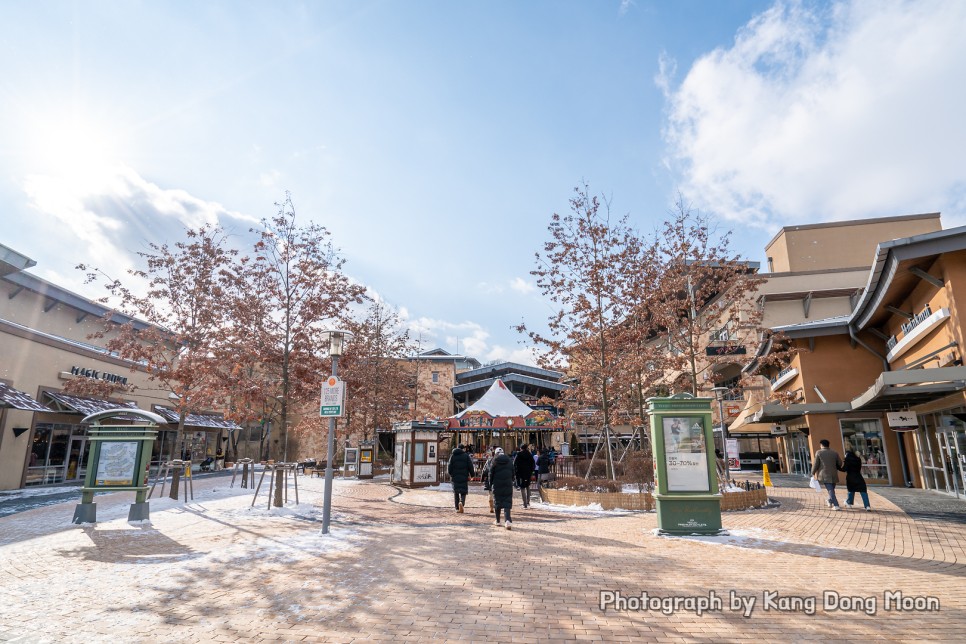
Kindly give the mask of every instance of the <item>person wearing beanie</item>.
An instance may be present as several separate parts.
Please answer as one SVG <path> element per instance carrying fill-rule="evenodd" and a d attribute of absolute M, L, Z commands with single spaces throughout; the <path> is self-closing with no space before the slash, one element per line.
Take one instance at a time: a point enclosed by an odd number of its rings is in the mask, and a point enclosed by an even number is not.
<path fill-rule="evenodd" d="M 510 512 L 512 505 L 514 473 L 513 464 L 509 457 L 503 452 L 502 448 L 495 448 L 494 453 L 494 459 L 491 468 L 490 475 L 496 519 L 496 525 L 501 525 L 501 509 L 505 515 L 505 527 L 509 531 L 512 527 Z"/>

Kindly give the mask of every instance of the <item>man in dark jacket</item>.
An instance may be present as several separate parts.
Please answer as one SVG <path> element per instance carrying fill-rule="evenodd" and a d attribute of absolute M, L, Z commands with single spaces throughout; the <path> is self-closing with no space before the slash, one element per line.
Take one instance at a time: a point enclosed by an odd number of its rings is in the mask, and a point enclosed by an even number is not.
<path fill-rule="evenodd" d="M 463 513 L 468 489 L 468 483 L 469 479 L 474 473 L 472 458 L 462 448 L 462 446 L 457 446 L 452 452 L 448 467 L 448 472 L 450 476 L 453 488 L 455 505 L 457 513 Z"/>
<path fill-rule="evenodd" d="M 842 460 L 835 451 L 830 449 L 830 441 L 822 439 L 820 443 L 820 448 L 816 453 L 813 461 L 812 474 L 826 489 L 828 494 L 827 505 L 835 511 L 839 511 L 840 509 L 835 492 L 835 488 L 838 481 L 838 473 L 843 467 Z"/>
<path fill-rule="evenodd" d="M 537 466 L 539 474 L 538 479 L 538 487 L 544 482 L 549 481 L 551 477 L 550 468 L 550 457 L 547 449 L 545 448 L 541 450 L 537 463 Z"/>
<path fill-rule="evenodd" d="M 523 508 L 528 508 L 530 500 L 530 486 L 535 466 L 532 456 L 526 445 L 522 445 L 514 461 L 514 469 L 517 485 L 520 488 L 523 502 Z"/>
<path fill-rule="evenodd" d="M 500 525 L 501 510 L 505 510 L 506 529 L 510 531 L 512 525 L 510 515 L 510 511 L 512 507 L 512 497 L 514 473 L 513 464 L 510 459 L 501 448 L 496 448 L 494 457 L 490 472 L 490 479 L 492 488 L 496 519 L 496 525 Z"/>

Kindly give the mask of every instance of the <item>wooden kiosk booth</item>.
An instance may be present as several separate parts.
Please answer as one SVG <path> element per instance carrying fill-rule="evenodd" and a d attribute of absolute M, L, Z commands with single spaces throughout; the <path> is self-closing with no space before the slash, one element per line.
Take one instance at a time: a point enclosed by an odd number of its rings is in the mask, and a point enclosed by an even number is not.
<path fill-rule="evenodd" d="M 440 443 L 449 439 L 451 435 L 449 431 L 447 421 L 408 421 L 392 425 L 395 436 L 395 453 L 390 483 L 407 487 L 425 487 L 439 484 Z"/>

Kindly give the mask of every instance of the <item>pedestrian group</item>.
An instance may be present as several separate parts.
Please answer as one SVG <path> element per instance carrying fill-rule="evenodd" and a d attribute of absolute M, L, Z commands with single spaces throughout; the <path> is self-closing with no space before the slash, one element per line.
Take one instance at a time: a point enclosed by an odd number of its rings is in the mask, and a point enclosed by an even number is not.
<path fill-rule="evenodd" d="M 866 483 L 861 473 L 862 463 L 861 458 L 852 450 L 847 451 L 844 460 L 831 448 L 828 440 L 820 440 L 820 449 L 816 452 L 812 469 L 812 475 L 819 485 L 824 486 L 828 496 L 825 503 L 834 511 L 841 511 L 835 491 L 838 480 L 838 471 L 846 472 L 846 486 L 847 490 L 846 507 L 850 508 L 854 507 L 854 498 L 856 493 L 860 494 L 866 511 L 871 511 L 870 503 Z"/>
<path fill-rule="evenodd" d="M 539 453 L 530 445 L 522 444 L 508 456 L 501 447 L 489 448 L 487 458 L 481 472 L 481 479 L 488 494 L 490 512 L 495 514 L 495 525 L 511 530 L 513 525 L 511 515 L 514 488 L 520 489 L 523 509 L 529 508 L 531 501 L 531 484 L 535 477 L 539 485 L 552 479 L 551 470 L 556 454 L 554 450 L 541 449 Z M 475 475 L 473 460 L 469 453 L 469 446 L 459 445 L 452 451 L 448 469 L 453 488 L 455 509 L 457 513 L 464 513 L 469 480 Z"/>

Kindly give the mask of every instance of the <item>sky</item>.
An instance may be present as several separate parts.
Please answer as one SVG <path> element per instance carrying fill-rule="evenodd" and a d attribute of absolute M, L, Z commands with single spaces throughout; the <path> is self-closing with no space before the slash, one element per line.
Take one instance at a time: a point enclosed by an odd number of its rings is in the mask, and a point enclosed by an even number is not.
<path fill-rule="evenodd" d="M 644 233 L 655 230 L 679 196 L 732 232 L 734 251 L 765 266 L 764 246 L 782 226 L 939 211 L 945 228 L 966 224 L 966 2 L 871 0 L 849 2 L 481 0 L 353 0 L 324 2 L 3 0 L 0 14 L 0 242 L 38 262 L 32 273 L 88 297 L 101 297 L 75 267 L 84 262 L 122 279 L 149 243 L 178 242 L 186 228 L 217 222 L 245 247 L 253 227 L 290 193 L 300 221 L 323 224 L 346 259 L 346 273 L 400 312 L 424 350 L 438 347 L 486 361 L 534 362 L 530 351 L 511 327 L 522 322 L 540 329 L 552 311 L 531 276 L 553 212 L 564 214 L 575 187 L 585 182 Z"/>

